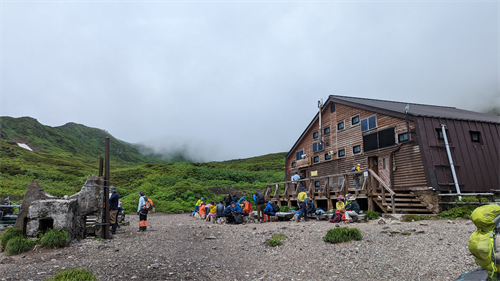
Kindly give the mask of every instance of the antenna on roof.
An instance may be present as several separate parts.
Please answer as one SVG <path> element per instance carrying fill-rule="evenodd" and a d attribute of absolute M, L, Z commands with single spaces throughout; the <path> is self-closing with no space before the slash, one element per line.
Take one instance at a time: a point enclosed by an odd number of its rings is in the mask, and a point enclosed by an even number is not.
<path fill-rule="evenodd" d="M 410 106 L 408 103 L 405 107 L 405 114 L 408 114 Z"/>

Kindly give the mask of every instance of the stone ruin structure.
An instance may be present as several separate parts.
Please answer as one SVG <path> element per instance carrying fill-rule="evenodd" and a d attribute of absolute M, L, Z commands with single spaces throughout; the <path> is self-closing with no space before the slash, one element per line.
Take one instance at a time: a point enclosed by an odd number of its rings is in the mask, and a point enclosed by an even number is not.
<path fill-rule="evenodd" d="M 78 237 L 83 238 L 90 234 L 98 237 L 102 237 L 103 210 L 103 187 L 104 183 L 103 178 L 95 176 L 89 176 L 82 188 L 79 192 L 71 196 L 64 196 L 64 198 L 57 198 L 47 193 L 34 181 L 29 184 L 26 191 L 18 218 L 16 222 L 15 227 L 22 229 L 24 234 L 28 237 L 35 238 L 38 231 L 45 232 L 48 228 L 68 230 L 69 238 L 73 239 Z"/>

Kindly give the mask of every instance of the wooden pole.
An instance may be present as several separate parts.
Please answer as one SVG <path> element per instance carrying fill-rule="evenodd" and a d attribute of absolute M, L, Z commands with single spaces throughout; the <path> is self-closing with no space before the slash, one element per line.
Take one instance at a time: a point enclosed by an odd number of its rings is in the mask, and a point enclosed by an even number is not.
<path fill-rule="evenodd" d="M 110 222 L 109 205 L 109 190 L 110 168 L 110 149 L 109 147 L 110 141 L 109 137 L 105 137 L 105 168 L 104 189 L 104 197 L 105 217 L 104 232 L 104 239 L 109 239 L 109 226 Z"/>

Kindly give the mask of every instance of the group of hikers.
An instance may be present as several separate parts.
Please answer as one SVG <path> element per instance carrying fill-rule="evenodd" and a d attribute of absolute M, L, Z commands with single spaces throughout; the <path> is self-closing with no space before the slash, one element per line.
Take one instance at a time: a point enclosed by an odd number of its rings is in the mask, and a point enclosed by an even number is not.
<path fill-rule="evenodd" d="M 123 213 L 124 210 L 122 206 L 121 201 L 114 185 L 109 188 L 109 200 L 110 228 L 111 234 L 115 234 L 118 227 L 119 229 L 118 220 L 118 215 Z M 147 227 L 147 214 L 152 208 L 153 203 L 151 199 L 146 198 L 145 193 L 142 189 L 138 194 L 139 196 L 139 200 L 137 212 L 139 216 L 139 229 L 136 231 L 141 232 L 146 231 Z"/>

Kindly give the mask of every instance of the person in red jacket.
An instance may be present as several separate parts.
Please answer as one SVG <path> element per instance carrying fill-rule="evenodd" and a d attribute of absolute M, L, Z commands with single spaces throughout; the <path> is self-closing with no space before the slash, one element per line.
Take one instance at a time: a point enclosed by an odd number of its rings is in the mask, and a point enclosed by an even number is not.
<path fill-rule="evenodd" d="M 248 201 L 244 200 L 244 205 L 243 212 L 249 214 L 253 212 L 252 206 L 251 205 Z"/>

